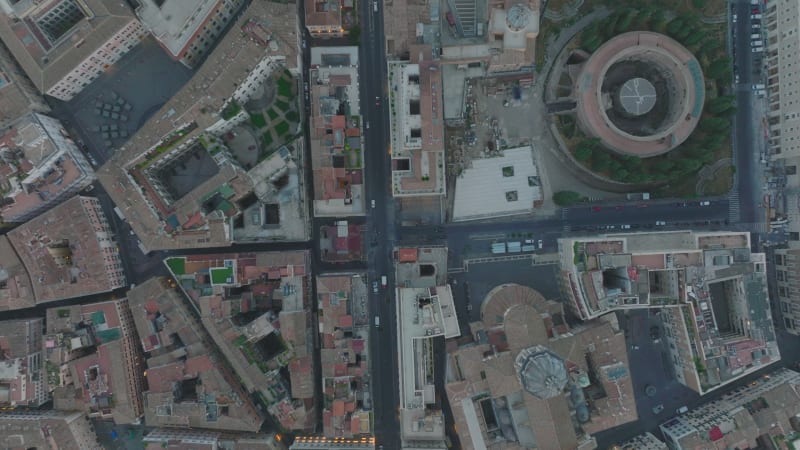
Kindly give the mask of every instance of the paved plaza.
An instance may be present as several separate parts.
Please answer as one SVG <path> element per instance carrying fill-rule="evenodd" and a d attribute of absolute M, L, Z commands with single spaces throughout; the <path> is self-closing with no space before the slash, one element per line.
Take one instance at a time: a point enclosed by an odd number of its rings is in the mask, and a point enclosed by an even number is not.
<path fill-rule="evenodd" d="M 76 131 L 100 164 L 104 162 L 131 136 L 190 79 L 192 71 L 179 63 L 172 60 L 152 38 L 147 38 L 133 49 L 68 103 L 59 102 L 53 107 L 58 116 L 71 118 L 67 125 L 68 129 Z M 106 104 L 113 106 L 106 118 L 104 113 Z M 109 136 L 105 137 L 101 130 L 104 126 L 109 128 Z M 112 127 L 116 127 L 117 137 L 111 137 Z M 117 114 L 118 118 L 112 118 L 111 113 Z M 113 111 L 114 106 L 119 107 L 119 111 Z"/>

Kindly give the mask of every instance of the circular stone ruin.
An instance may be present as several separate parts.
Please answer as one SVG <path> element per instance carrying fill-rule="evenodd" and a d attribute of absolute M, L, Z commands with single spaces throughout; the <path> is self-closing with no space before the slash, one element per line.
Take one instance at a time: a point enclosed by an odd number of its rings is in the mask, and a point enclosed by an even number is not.
<path fill-rule="evenodd" d="M 687 49 L 669 37 L 657 33 L 639 31 L 621 34 L 606 42 L 592 54 L 582 67 L 574 91 L 577 98 L 577 120 L 582 130 L 589 136 L 598 138 L 604 146 L 622 155 L 642 157 L 651 157 L 670 151 L 682 143 L 693 132 L 701 114 L 705 96 L 703 76 L 699 63 Z"/>

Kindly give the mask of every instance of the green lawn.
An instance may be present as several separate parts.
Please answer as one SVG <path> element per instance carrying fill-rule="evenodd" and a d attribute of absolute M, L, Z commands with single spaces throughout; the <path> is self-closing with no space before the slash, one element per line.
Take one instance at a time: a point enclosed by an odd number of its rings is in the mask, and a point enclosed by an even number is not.
<path fill-rule="evenodd" d="M 264 148 L 267 148 L 272 144 L 273 140 L 271 131 L 267 130 L 262 136 L 262 144 Z"/>
<path fill-rule="evenodd" d="M 274 128 L 278 136 L 281 137 L 288 133 L 290 128 L 289 122 L 283 121 L 278 124 Z"/>
<path fill-rule="evenodd" d="M 266 121 L 264 115 L 259 113 L 255 113 L 257 114 L 252 114 L 250 117 L 250 121 L 253 126 L 258 129 L 262 128 L 266 125 Z"/>
<path fill-rule="evenodd" d="M 173 258 L 169 258 L 165 261 L 167 265 L 173 274 L 177 275 L 181 275 L 185 274 L 185 258 L 181 257 L 177 257 Z"/>
<path fill-rule="evenodd" d="M 274 104 L 276 108 L 283 112 L 287 112 L 289 110 L 290 106 L 288 103 L 280 100 L 276 100 Z"/>
<path fill-rule="evenodd" d="M 278 79 L 277 83 L 278 87 L 278 94 L 284 97 L 291 98 L 293 97 L 292 88 L 292 84 L 291 79 L 287 79 L 284 75 Z"/>
<path fill-rule="evenodd" d="M 210 271 L 211 276 L 212 284 L 223 284 L 228 283 L 228 279 L 233 277 L 233 269 L 230 267 L 223 267 L 221 268 L 212 268 Z"/>
<path fill-rule="evenodd" d="M 278 118 L 280 114 L 273 108 L 270 108 L 267 112 L 267 116 L 272 120 L 274 120 Z"/>

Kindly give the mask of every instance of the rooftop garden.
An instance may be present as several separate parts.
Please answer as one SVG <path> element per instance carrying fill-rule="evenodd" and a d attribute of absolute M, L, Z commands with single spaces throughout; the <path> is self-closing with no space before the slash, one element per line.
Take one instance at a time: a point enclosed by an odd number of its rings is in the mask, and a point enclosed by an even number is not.
<path fill-rule="evenodd" d="M 225 120 L 229 120 L 231 119 L 241 112 L 242 108 L 237 101 L 232 99 L 228 103 L 223 109 L 220 114 L 221 118 Z"/>
<path fill-rule="evenodd" d="M 170 270 L 174 275 L 185 275 L 185 257 L 172 257 L 165 260 L 166 264 Z"/>
<path fill-rule="evenodd" d="M 179 144 L 194 130 L 198 127 L 197 122 L 192 122 L 170 133 L 164 138 L 150 151 L 145 156 L 145 160 L 137 164 L 137 168 L 142 169 L 146 168 L 159 159 L 160 155 L 165 153 L 174 148 Z"/>

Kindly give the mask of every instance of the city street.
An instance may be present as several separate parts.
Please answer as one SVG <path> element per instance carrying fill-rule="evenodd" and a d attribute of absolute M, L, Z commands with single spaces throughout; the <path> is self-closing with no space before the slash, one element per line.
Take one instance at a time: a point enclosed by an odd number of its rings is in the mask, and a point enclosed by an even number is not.
<path fill-rule="evenodd" d="M 733 12 L 737 17 L 736 22 L 729 25 L 733 33 L 731 41 L 734 65 L 734 71 L 738 76 L 738 83 L 734 83 L 734 94 L 736 98 L 736 111 L 733 136 L 735 175 L 735 185 L 731 195 L 731 222 L 756 223 L 765 221 L 763 209 L 757 206 L 762 200 L 761 190 L 763 166 L 759 164 L 760 154 L 764 146 L 765 123 L 761 114 L 754 114 L 762 108 L 753 108 L 758 100 L 754 94 L 753 84 L 762 83 L 762 52 L 752 52 L 751 37 L 752 30 L 751 5 L 749 1 L 739 0 L 731 3 Z"/>
<path fill-rule="evenodd" d="M 390 158 L 388 152 L 389 135 L 388 116 L 385 91 L 387 72 L 384 36 L 383 5 L 377 1 L 377 12 L 372 1 L 359 2 L 361 29 L 359 56 L 361 115 L 370 122 L 370 129 L 364 132 L 364 145 L 365 185 L 368 205 L 373 199 L 376 207 L 368 209 L 366 241 L 376 243 L 369 247 L 367 276 L 371 280 L 377 280 L 383 275 L 388 276 L 388 301 L 383 300 L 386 293 L 371 294 L 371 314 L 380 318 L 380 327 L 373 326 L 370 338 L 370 354 L 375 358 L 370 364 L 375 410 L 374 432 L 377 444 L 387 450 L 400 448 L 398 408 L 399 406 L 396 315 L 395 304 L 393 296 L 394 276 L 392 253 L 395 242 L 395 206 L 389 190 L 391 175 Z"/>

